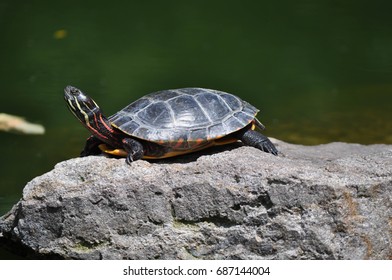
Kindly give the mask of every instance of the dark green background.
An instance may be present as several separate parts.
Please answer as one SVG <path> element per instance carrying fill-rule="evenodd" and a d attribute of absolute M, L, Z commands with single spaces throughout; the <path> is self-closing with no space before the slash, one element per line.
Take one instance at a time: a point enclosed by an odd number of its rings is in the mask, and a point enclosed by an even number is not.
<path fill-rule="evenodd" d="M 21 196 L 24 185 L 34 177 L 50 170 L 57 162 L 78 156 L 88 133 L 67 110 L 62 96 L 64 87 L 69 84 L 79 87 L 92 96 L 107 114 L 112 114 L 140 96 L 157 90 L 193 86 L 217 89 L 236 94 L 261 109 L 260 118 L 267 127 L 266 135 L 294 143 L 315 144 L 339 141 L 363 143 L 392 143 L 392 1 L 329 1 L 325 0 L 309 1 L 121 1 L 0 1 L 0 112 L 23 116 L 46 127 L 46 135 L 32 136 L 0 133 L 1 156 L 0 215 L 5 213 Z M 66 30 L 65 38 L 56 38 L 54 33 L 59 30 Z M 7 258 L 8 254 L 0 252 L 0 257 Z"/>

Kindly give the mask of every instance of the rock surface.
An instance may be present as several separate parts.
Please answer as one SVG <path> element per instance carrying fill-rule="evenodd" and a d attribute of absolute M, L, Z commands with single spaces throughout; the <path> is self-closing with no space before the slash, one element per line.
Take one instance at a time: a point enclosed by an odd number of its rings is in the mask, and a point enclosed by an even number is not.
<path fill-rule="evenodd" d="M 165 161 L 149 162 L 142 160 L 126 165 L 124 159 L 111 159 L 103 157 L 76 158 L 57 164 L 53 170 L 29 182 L 24 189 L 23 197 L 10 212 L 0 218 L 0 241 L 4 246 L 22 248 L 34 258 L 99 259 L 392 259 L 392 145 L 366 145 L 335 143 L 309 147 L 289 144 L 273 140 L 282 154 L 278 158 L 249 147 L 234 146 Z"/>

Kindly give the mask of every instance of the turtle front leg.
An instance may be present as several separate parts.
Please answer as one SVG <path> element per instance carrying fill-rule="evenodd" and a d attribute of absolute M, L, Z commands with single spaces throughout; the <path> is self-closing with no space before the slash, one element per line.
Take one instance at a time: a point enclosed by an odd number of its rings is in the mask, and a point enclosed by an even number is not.
<path fill-rule="evenodd" d="M 82 157 L 88 156 L 91 155 L 96 155 L 101 154 L 101 151 L 98 146 L 103 142 L 94 136 L 90 136 L 87 140 L 84 148 L 80 155 Z"/>
<path fill-rule="evenodd" d="M 278 155 L 278 151 L 272 142 L 267 137 L 260 133 L 251 129 L 246 129 L 248 130 L 243 131 L 238 134 L 238 139 L 242 141 L 245 145 L 254 147 L 268 153 L 270 153 L 274 155 Z"/>
<path fill-rule="evenodd" d="M 128 154 L 126 158 L 126 160 L 127 164 L 131 164 L 131 162 L 138 160 L 142 158 L 144 153 L 144 149 L 141 143 L 131 138 L 124 138 L 122 141 L 124 149 Z"/>

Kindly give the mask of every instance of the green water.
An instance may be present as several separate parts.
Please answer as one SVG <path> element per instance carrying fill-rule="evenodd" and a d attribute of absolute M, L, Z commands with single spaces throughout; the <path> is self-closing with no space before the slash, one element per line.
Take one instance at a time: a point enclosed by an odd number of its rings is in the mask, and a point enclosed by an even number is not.
<path fill-rule="evenodd" d="M 238 95 L 261 109 L 260 118 L 267 127 L 266 135 L 290 142 L 310 145 L 335 141 L 343 141 L 367 144 L 376 143 L 392 143 L 392 23 L 392 2 L 386 1 L 201 1 L 22 1 L 0 0 L 0 37 L 1 43 L 0 62 L 0 112 L 24 116 L 30 121 L 42 124 L 47 128 L 44 136 L 30 136 L 0 133 L 1 156 L 0 215 L 8 211 L 21 196 L 24 185 L 31 179 L 52 169 L 56 163 L 77 156 L 88 134 L 67 110 L 62 96 L 64 87 L 69 84 L 76 86 L 93 96 L 107 114 L 112 114 L 140 96 L 158 90 L 193 86 L 218 89 Z M 9 258 L 8 254 L 0 252 L 0 257 Z"/>

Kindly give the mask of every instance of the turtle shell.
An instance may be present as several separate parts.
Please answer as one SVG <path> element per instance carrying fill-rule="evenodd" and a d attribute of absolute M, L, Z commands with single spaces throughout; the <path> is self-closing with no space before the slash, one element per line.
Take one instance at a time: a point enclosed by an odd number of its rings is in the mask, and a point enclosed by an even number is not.
<path fill-rule="evenodd" d="M 184 89 L 166 90 L 152 93 L 145 96 L 132 103 L 109 118 L 112 125 L 124 133 L 133 137 L 161 144 L 177 142 L 187 143 L 190 148 L 192 143 L 210 141 L 215 140 L 234 132 L 248 125 L 255 119 L 258 109 L 234 95 L 220 91 L 201 88 L 182 88 Z"/>

